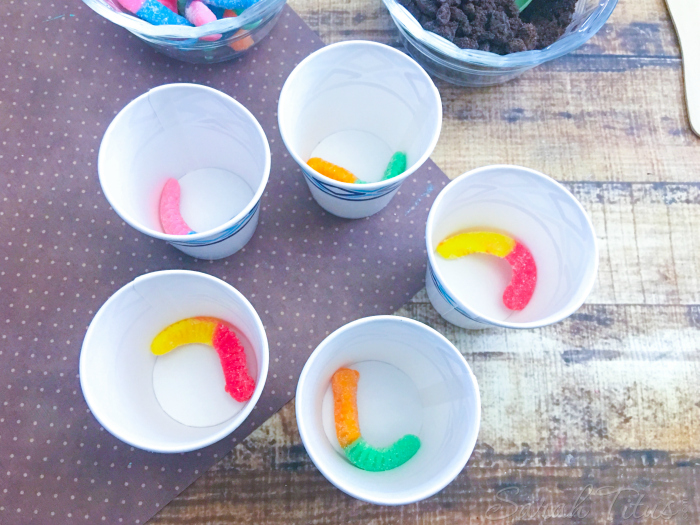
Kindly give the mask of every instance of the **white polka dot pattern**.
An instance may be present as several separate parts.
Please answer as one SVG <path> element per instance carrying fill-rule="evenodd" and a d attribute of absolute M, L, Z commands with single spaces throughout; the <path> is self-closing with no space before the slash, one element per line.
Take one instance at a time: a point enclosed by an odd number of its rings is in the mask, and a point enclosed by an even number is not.
<path fill-rule="evenodd" d="M 4 77 L 0 89 L 1 150 L 0 267 L 0 447 L 0 523 L 143 523 L 292 397 L 300 370 L 312 349 L 332 330 L 356 318 L 395 311 L 422 287 L 425 268 L 424 225 L 429 206 L 447 179 L 430 162 L 417 172 L 383 212 L 365 220 L 347 221 L 325 214 L 312 199 L 298 167 L 288 155 L 278 134 L 276 118 L 277 98 L 284 80 L 297 63 L 322 43 L 288 7 L 271 35 L 238 62 L 197 67 L 163 58 L 127 32 L 102 19 L 79 2 L 6 1 L 0 40 Z M 270 371 L 265 392 L 243 428 L 221 442 L 196 453 L 170 455 L 153 454 L 130 448 L 107 433 L 90 414 L 81 394 L 77 372 L 80 347 L 87 325 L 103 302 L 122 285 L 145 272 L 174 268 L 204 271 L 230 282 L 251 300 L 265 324 L 270 344 Z M 270 183 L 261 203 L 260 224 L 252 241 L 240 253 L 218 262 L 192 260 L 166 244 L 149 239 L 122 223 L 101 194 L 95 164 L 101 136 L 114 115 L 130 100 L 154 86 L 171 82 L 195 82 L 221 89 L 248 107 L 262 124 L 271 144 L 272 160 Z"/>

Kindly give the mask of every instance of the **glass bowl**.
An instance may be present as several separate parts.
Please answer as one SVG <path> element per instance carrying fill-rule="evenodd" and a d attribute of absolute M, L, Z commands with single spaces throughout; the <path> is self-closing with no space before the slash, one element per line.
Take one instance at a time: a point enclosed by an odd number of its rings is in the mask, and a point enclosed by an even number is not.
<path fill-rule="evenodd" d="M 171 57 L 191 63 L 212 63 L 225 61 L 239 56 L 266 36 L 277 21 L 286 0 L 261 0 L 244 11 L 238 17 L 226 18 L 198 27 L 173 25 L 156 26 L 140 19 L 122 8 L 115 0 L 83 0 L 83 2 L 103 17 L 126 29 L 160 52 Z M 221 38 L 215 41 L 201 40 L 203 36 L 220 34 Z"/>
<path fill-rule="evenodd" d="M 610 16 L 617 4 L 617 0 L 578 0 L 571 23 L 560 39 L 542 50 L 533 50 L 503 55 L 472 49 L 461 49 L 451 42 L 436 34 L 423 29 L 419 22 L 401 5 L 395 0 L 383 0 L 399 30 L 401 39 L 409 54 L 431 74 L 453 84 L 475 87 L 486 86 L 503 83 L 542 63 L 562 56 L 578 48 L 598 32 Z"/>

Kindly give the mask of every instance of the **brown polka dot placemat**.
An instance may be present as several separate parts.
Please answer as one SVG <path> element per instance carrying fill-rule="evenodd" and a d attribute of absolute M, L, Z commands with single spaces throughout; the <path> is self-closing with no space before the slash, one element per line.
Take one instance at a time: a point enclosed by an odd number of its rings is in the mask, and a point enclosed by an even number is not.
<path fill-rule="evenodd" d="M 0 523 L 143 523 L 290 399 L 307 356 L 329 332 L 356 318 L 395 311 L 423 286 L 425 266 L 424 226 L 430 204 L 447 179 L 430 161 L 409 180 L 386 209 L 372 218 L 354 221 L 338 219 L 323 212 L 313 200 L 299 170 L 286 151 L 278 133 L 276 117 L 277 97 L 286 77 L 300 60 L 323 44 L 289 7 L 267 39 L 238 61 L 208 66 L 183 64 L 158 54 L 126 31 L 102 19 L 77 0 L 55 2 L 7 0 L 0 39 L 3 78 L 0 87 L 0 324 Z M 206 272 L 230 282 L 249 298 L 263 320 L 270 343 L 270 370 L 264 393 L 246 423 L 226 439 L 201 451 L 184 454 L 153 454 L 129 447 L 106 432 L 90 414 L 80 390 L 78 372 L 79 351 L 87 327 L 96 311 L 117 289 L 143 273 L 175 267 Z M 102 196 L 95 167 L 100 140 L 111 119 L 126 103 L 154 86 L 173 82 L 196 82 L 222 90 L 244 104 L 259 119 L 269 139 L 272 153 L 272 169 L 256 234 L 243 251 L 223 260 L 212 262 L 190 259 L 165 243 L 147 238 L 122 222 Z"/>

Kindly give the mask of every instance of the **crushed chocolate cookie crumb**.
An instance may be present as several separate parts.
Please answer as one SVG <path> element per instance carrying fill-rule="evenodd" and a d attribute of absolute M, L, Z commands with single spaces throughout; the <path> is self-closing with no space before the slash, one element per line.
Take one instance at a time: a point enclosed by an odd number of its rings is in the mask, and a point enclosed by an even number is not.
<path fill-rule="evenodd" d="M 522 51 L 545 48 L 560 38 L 570 24 L 577 0 L 534 0 L 521 14 L 513 0 L 398 0 L 421 24 L 424 29 L 431 31 L 454 43 L 462 49 L 477 49 L 494 52 L 502 55 Z"/>

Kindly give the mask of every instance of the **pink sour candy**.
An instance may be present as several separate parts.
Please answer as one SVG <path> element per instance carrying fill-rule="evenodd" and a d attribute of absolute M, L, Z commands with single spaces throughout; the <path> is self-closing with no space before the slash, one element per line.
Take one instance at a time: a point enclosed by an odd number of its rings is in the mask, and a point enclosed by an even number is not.
<path fill-rule="evenodd" d="M 164 233 L 175 235 L 187 235 L 194 232 L 186 223 L 182 217 L 180 211 L 180 186 L 178 180 L 170 177 L 166 182 L 161 194 L 159 209 L 160 220 Z"/>
<path fill-rule="evenodd" d="M 516 241 L 514 248 L 505 258 L 512 267 L 512 276 L 511 281 L 504 291 L 503 298 L 504 305 L 511 310 L 523 310 L 532 297 L 537 280 L 537 268 L 533 257 L 527 247 Z"/>
<path fill-rule="evenodd" d="M 159 2 L 165 6 L 173 12 L 177 14 L 178 13 L 177 6 L 177 0 L 159 0 Z"/>
<path fill-rule="evenodd" d="M 217 20 L 216 16 L 209 8 L 209 7 L 199 0 L 191 0 L 187 5 L 185 9 L 185 16 L 188 21 L 198 27 Z M 210 41 L 216 41 L 220 39 L 222 35 L 220 34 L 215 34 L 201 37 L 201 40 Z"/>
<path fill-rule="evenodd" d="M 117 0 L 120 5 L 143 20 L 154 25 L 182 25 L 191 26 L 190 22 L 157 0 Z"/>

